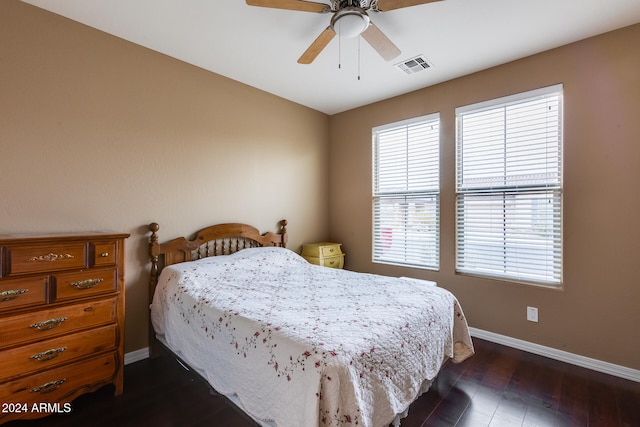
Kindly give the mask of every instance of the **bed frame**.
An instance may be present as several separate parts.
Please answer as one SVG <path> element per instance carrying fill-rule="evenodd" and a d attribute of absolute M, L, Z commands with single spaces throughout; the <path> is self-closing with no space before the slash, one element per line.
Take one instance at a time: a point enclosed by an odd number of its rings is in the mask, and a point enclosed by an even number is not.
<path fill-rule="evenodd" d="M 158 243 L 158 232 L 160 228 L 157 222 L 151 223 L 148 228 L 151 232 L 149 243 L 149 252 L 151 265 L 149 287 L 149 304 L 152 300 L 158 281 L 159 273 L 163 267 L 182 262 L 191 261 L 212 256 L 228 255 L 243 249 L 255 247 L 270 246 L 286 247 L 288 236 L 286 228 L 287 220 L 280 220 L 278 233 L 270 232 L 261 234 L 256 227 L 240 223 L 230 223 L 214 225 L 202 229 L 190 240 L 184 237 L 180 237 L 164 243 Z M 158 356 L 164 347 L 156 338 L 151 322 L 149 322 L 149 345 L 150 357 Z"/>
<path fill-rule="evenodd" d="M 149 287 L 149 302 L 152 301 L 158 281 L 159 274 L 163 267 L 182 262 L 191 261 L 217 255 L 228 255 L 246 248 L 269 246 L 286 247 L 288 241 L 287 220 L 282 220 L 278 223 L 279 227 L 279 232 L 269 232 L 261 234 L 255 227 L 246 224 L 236 223 L 219 224 L 207 227 L 197 232 L 191 240 L 184 237 L 180 237 L 164 243 L 158 243 L 158 232 L 160 228 L 157 223 L 151 223 L 148 227 L 151 232 L 149 243 L 149 252 L 151 265 Z M 171 350 L 163 345 L 156 337 L 149 318 L 149 347 L 150 357 L 154 357 L 164 354 L 169 354 L 184 368 L 209 387 L 212 394 L 218 395 L 247 420 L 251 425 L 261 426 L 245 413 L 231 400 L 224 395 L 220 395 L 209 385 L 208 381 Z M 449 360 L 445 358 L 445 363 Z"/>

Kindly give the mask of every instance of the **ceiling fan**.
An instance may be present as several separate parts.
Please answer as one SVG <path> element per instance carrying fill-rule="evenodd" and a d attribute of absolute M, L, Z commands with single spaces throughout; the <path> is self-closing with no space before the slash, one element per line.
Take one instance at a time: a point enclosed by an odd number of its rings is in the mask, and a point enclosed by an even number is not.
<path fill-rule="evenodd" d="M 381 12 L 434 2 L 439 0 L 331 0 L 331 5 L 322 3 L 299 0 L 246 0 L 247 5 L 290 10 L 333 14 L 329 25 L 312 43 L 297 61 L 301 64 L 310 64 L 337 34 L 343 37 L 355 37 L 360 35 L 380 54 L 382 58 L 388 61 L 400 55 L 401 51 L 380 29 L 371 22 L 368 12 Z"/>

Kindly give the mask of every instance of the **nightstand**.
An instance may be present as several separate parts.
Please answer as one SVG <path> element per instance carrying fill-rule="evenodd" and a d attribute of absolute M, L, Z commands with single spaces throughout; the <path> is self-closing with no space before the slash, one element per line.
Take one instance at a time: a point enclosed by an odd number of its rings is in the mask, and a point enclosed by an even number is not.
<path fill-rule="evenodd" d="M 318 243 L 304 244 L 301 255 L 304 258 L 310 263 L 331 268 L 338 268 L 340 269 L 344 267 L 344 258 L 345 254 L 342 252 L 340 243 L 323 242 Z"/>

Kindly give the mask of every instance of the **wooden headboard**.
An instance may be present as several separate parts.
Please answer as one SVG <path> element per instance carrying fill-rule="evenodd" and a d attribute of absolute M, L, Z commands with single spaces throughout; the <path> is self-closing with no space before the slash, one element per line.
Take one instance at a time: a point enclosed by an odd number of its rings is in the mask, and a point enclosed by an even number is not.
<path fill-rule="evenodd" d="M 260 234 L 257 228 L 246 224 L 236 223 L 228 223 L 209 226 L 197 232 L 192 240 L 180 237 L 164 243 L 158 243 L 158 233 L 160 226 L 156 223 L 152 223 L 148 226 L 151 233 L 149 247 L 149 251 L 151 262 L 150 289 L 152 296 L 156 286 L 159 272 L 162 267 L 182 262 L 191 261 L 212 256 L 227 255 L 247 248 L 265 246 L 273 246 L 286 247 L 288 236 L 286 228 L 287 221 L 282 219 L 279 223 L 280 229 L 277 233 L 271 232 Z"/>
<path fill-rule="evenodd" d="M 236 223 L 217 224 L 202 229 L 195 233 L 195 237 L 191 241 L 184 237 L 180 237 L 164 243 L 158 243 L 159 224 L 154 222 L 148 226 L 151 233 L 149 244 L 149 251 L 151 266 L 149 286 L 149 303 L 151 303 L 157 285 L 159 273 L 163 267 L 182 262 L 191 261 L 212 256 L 223 255 L 228 255 L 243 249 L 255 247 L 268 246 L 286 247 L 288 236 L 286 228 L 287 221 L 282 219 L 279 223 L 279 229 L 278 233 L 270 232 L 262 234 L 254 227 L 246 224 Z M 149 333 L 150 351 L 156 346 L 155 333 L 150 323 Z"/>

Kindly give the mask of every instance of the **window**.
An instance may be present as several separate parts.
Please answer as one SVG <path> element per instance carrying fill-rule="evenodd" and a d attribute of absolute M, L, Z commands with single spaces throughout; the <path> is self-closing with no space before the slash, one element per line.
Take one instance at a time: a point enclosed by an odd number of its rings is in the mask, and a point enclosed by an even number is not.
<path fill-rule="evenodd" d="M 457 198 L 457 271 L 524 282 L 558 286 L 561 282 L 562 260 L 562 85 L 547 88 L 456 109 L 457 123 L 457 173 L 456 182 Z"/>
<path fill-rule="evenodd" d="M 435 269 L 439 269 L 439 205 L 440 201 L 439 150 L 439 115 L 435 114 L 375 128 L 373 130 L 373 262 Z"/>

